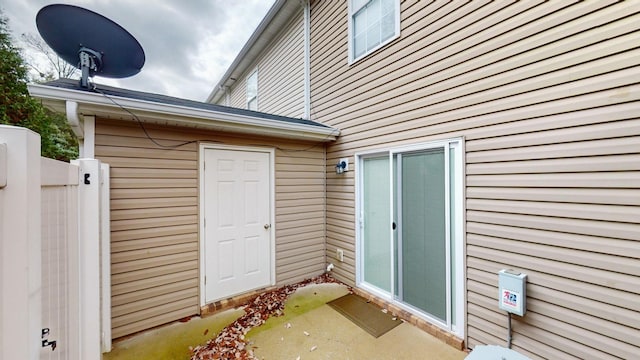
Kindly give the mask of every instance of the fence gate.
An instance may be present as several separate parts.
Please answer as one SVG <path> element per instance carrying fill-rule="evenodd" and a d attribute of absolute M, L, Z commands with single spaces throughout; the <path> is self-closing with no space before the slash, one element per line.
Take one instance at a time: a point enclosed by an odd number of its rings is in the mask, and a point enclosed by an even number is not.
<path fill-rule="evenodd" d="M 78 166 L 42 158 L 41 163 L 41 205 L 42 303 L 43 345 L 40 352 L 40 359 L 53 360 L 79 358 L 78 350 L 79 328 L 79 305 L 72 295 L 79 293 L 78 234 Z"/>
<path fill-rule="evenodd" d="M 71 164 L 40 157 L 40 139 L 38 135 L 26 129 L 0 125 L 0 359 L 56 360 L 61 359 L 100 360 L 102 338 L 103 348 L 110 348 L 110 314 L 104 315 L 109 303 L 101 304 L 101 288 L 103 297 L 110 298 L 110 277 L 101 277 L 101 262 L 106 260 L 105 271 L 109 273 L 109 239 L 100 237 L 108 235 L 108 221 L 101 220 L 101 216 L 108 216 L 108 166 L 94 159 L 80 159 Z M 107 191 L 101 193 L 102 184 Z"/>

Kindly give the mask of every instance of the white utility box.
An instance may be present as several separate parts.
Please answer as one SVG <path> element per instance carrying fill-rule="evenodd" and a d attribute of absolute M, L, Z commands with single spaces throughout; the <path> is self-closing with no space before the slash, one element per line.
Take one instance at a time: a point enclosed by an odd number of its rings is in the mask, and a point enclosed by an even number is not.
<path fill-rule="evenodd" d="M 499 270 L 499 308 L 508 312 L 521 316 L 525 315 L 526 309 L 526 283 L 527 275 L 508 269 Z"/>

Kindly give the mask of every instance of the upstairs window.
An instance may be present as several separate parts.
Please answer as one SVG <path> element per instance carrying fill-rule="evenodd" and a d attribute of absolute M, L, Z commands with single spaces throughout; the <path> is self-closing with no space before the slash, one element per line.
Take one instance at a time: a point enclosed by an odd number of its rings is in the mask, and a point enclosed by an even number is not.
<path fill-rule="evenodd" d="M 349 7 L 349 61 L 353 62 L 363 57 L 388 43 L 399 35 L 400 31 L 400 0 L 350 0 Z"/>
<path fill-rule="evenodd" d="M 247 79 L 246 86 L 247 109 L 257 111 L 258 109 L 258 73 L 256 69 Z"/>

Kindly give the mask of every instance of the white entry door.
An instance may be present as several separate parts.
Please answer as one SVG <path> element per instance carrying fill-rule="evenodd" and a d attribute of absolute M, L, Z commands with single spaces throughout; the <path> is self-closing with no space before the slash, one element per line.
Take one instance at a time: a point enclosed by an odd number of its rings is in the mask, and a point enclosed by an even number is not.
<path fill-rule="evenodd" d="M 270 152 L 232 150 L 205 148 L 204 153 L 203 205 L 204 235 L 205 302 L 211 302 L 255 289 L 271 285 L 272 257 L 271 232 L 271 215 Z"/>

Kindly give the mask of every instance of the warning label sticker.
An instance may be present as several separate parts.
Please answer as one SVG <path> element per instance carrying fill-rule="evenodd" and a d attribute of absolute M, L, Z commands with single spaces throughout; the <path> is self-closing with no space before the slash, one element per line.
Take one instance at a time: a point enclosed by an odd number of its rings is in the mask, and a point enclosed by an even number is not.
<path fill-rule="evenodd" d="M 503 309 L 507 310 L 511 309 L 517 312 L 521 311 L 521 297 L 520 293 L 506 289 L 502 289 L 501 300 L 501 304 Z"/>

